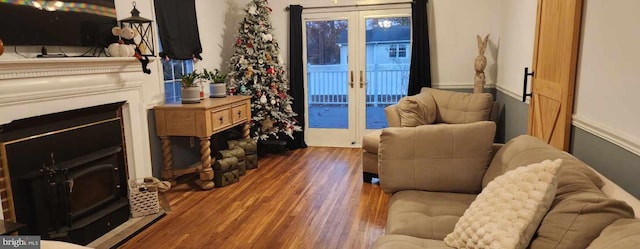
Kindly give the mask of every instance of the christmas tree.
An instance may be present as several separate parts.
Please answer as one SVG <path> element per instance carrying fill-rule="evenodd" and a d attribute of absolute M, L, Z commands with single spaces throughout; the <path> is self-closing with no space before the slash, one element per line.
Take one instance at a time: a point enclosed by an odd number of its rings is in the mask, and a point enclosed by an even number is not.
<path fill-rule="evenodd" d="M 291 107 L 292 99 L 288 94 L 288 83 L 277 41 L 272 33 L 273 29 L 270 20 L 270 13 L 272 9 L 268 7 L 266 0 L 251 0 L 245 9 L 246 15 L 239 26 L 237 39 L 234 45 L 234 53 L 230 61 L 230 69 L 228 87 L 230 94 L 252 95 L 251 106 L 252 115 L 251 136 L 255 139 L 279 139 L 279 136 L 286 135 L 293 138 L 293 132 L 302 130 L 293 116 L 296 116 Z"/>

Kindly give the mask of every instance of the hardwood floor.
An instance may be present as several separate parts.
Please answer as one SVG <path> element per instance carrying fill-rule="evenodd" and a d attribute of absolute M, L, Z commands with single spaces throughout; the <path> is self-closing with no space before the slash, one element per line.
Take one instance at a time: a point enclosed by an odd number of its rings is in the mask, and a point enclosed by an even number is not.
<path fill-rule="evenodd" d="M 376 239 L 383 234 L 387 216 L 388 196 L 384 194 L 379 186 L 362 182 L 361 149 L 311 147 L 287 152 L 280 155 L 271 154 L 260 158 L 258 169 L 250 170 L 237 183 L 208 191 L 201 191 L 192 183 L 179 184 L 166 194 L 172 209 L 168 215 L 127 242 L 120 248 L 305 248 L 370 248 Z"/>

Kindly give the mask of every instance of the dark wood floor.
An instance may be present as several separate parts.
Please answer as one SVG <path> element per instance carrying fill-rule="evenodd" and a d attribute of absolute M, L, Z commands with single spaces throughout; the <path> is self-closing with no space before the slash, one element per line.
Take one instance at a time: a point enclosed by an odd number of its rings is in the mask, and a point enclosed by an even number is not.
<path fill-rule="evenodd" d="M 388 196 L 383 193 L 379 186 L 362 182 L 361 149 L 311 147 L 292 151 L 279 155 L 270 155 L 260 158 L 258 169 L 250 170 L 238 183 L 208 191 L 201 191 L 193 184 L 181 183 L 166 194 L 172 209 L 168 215 L 127 242 L 120 248 L 323 248 L 370 248 L 374 241 L 383 234 L 387 215 Z"/>

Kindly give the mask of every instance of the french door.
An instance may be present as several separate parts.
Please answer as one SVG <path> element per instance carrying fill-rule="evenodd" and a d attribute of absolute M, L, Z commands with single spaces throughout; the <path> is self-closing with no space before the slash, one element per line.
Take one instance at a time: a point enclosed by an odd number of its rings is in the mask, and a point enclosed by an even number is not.
<path fill-rule="evenodd" d="M 352 147 L 361 147 L 362 137 L 368 130 L 388 127 L 384 111 L 385 106 L 397 103 L 407 92 L 410 62 L 411 20 L 411 8 L 383 10 L 360 10 L 326 13 L 303 14 L 303 55 L 305 59 L 305 100 L 306 113 L 305 142 L 311 146 Z"/>

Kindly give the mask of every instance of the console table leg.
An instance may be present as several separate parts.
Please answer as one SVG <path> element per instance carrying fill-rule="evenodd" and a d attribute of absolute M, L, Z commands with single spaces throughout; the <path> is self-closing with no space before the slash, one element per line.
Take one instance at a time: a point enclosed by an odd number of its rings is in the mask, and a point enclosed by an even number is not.
<path fill-rule="evenodd" d="M 243 126 L 243 137 L 246 139 L 250 138 L 250 122 L 245 122 Z"/>
<path fill-rule="evenodd" d="M 171 182 L 172 186 L 175 186 L 176 182 L 175 181 L 175 175 L 173 169 L 173 165 L 171 147 L 171 143 L 169 137 L 160 137 L 161 139 L 163 158 L 163 167 L 161 175 L 163 179 Z"/>
<path fill-rule="evenodd" d="M 202 166 L 199 172 L 199 179 L 195 181 L 202 189 L 207 190 L 214 188 L 214 184 L 212 180 L 213 180 L 214 173 L 211 167 L 212 163 L 211 153 L 210 146 L 209 137 L 201 137 L 200 139 L 201 151 L 200 149 L 201 154 L 201 158 Z"/>

